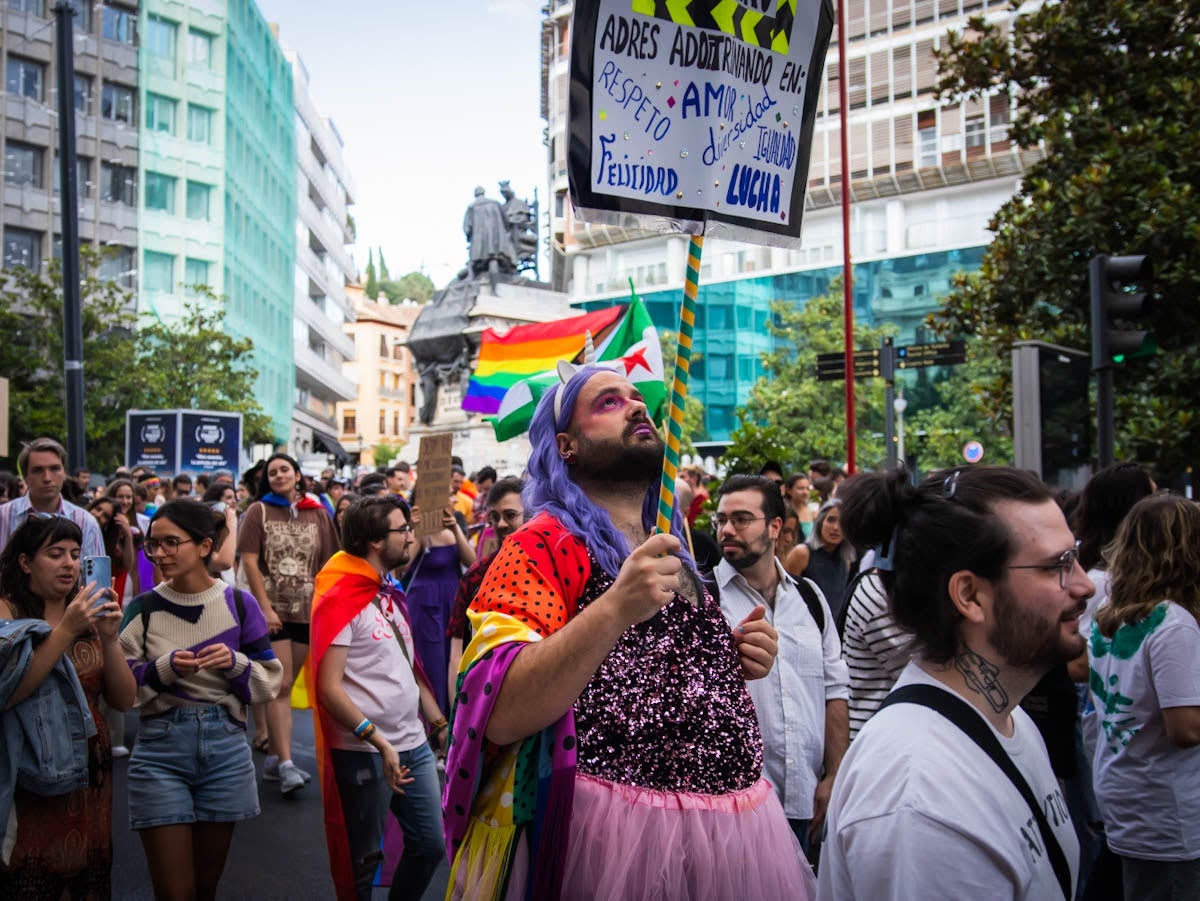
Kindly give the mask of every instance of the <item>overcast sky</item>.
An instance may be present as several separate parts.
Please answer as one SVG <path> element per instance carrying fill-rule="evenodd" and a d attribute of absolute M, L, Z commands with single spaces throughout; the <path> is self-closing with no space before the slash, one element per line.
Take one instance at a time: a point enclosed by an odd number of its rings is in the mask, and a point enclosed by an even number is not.
<path fill-rule="evenodd" d="M 540 29 L 542 0 L 466 0 L 462 2 L 419 3 L 415 0 L 353 0 L 338 4 L 317 0 L 257 0 L 265 18 L 279 24 L 281 45 L 299 53 L 310 75 L 310 94 L 318 110 L 333 119 L 345 142 L 344 154 L 357 191 L 351 212 L 356 221 L 358 239 L 353 254 L 364 269 L 368 247 L 382 246 L 393 277 L 422 267 L 441 288 L 468 260 L 461 219 L 477 184 L 485 187 L 489 196 L 499 199 L 498 180 L 509 179 L 518 195 L 531 199 L 536 188 L 545 211 L 546 172 L 540 113 Z"/>

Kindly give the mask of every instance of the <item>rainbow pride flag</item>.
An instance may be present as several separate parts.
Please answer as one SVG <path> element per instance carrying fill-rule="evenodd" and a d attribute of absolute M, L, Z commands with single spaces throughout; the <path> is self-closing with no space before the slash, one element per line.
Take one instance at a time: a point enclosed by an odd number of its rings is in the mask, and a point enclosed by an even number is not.
<path fill-rule="evenodd" d="M 487 328 L 481 338 L 479 361 L 462 404 L 464 410 L 492 417 L 497 440 L 506 440 L 526 431 L 535 406 L 545 389 L 559 382 L 555 368 L 560 360 L 575 361 L 582 355 L 586 333 L 591 333 L 599 361 L 623 361 L 625 374 L 640 388 L 654 417 L 666 396 L 661 353 L 657 333 L 641 299 L 635 296 L 632 302 L 557 321 L 516 326 L 502 332 Z"/>
<path fill-rule="evenodd" d="M 503 332 L 490 328 L 482 333 L 479 360 L 462 403 L 464 411 L 496 416 L 508 390 L 524 379 L 554 370 L 560 360 L 573 361 L 583 350 L 586 333 L 590 332 L 597 343 L 621 316 L 625 308 L 621 305 L 566 319 L 511 327 Z"/>

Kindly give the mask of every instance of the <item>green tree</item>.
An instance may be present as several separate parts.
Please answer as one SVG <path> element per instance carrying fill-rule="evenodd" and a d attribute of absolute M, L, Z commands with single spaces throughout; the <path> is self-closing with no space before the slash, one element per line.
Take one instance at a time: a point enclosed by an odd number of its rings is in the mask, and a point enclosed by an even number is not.
<path fill-rule="evenodd" d="M 249 365 L 254 343 L 250 338 L 234 339 L 224 328 L 224 299 L 210 294 L 186 305 L 184 316 L 176 322 L 153 321 L 141 327 L 137 339 L 137 365 L 141 378 L 135 406 L 143 409 L 178 408 L 207 409 L 243 413 L 243 441 L 247 443 L 269 443 L 275 440 L 271 420 L 263 412 L 256 398 L 255 383 L 257 372 Z"/>
<path fill-rule="evenodd" d="M 772 304 L 773 320 L 768 326 L 777 346 L 762 357 L 766 373 L 752 388 L 734 437 L 738 455 L 756 448 L 752 459 L 767 449 L 777 449 L 782 455 L 774 458 L 786 467 L 796 467 L 815 457 L 841 462 L 847 459 L 845 424 L 845 387 L 843 381 L 817 381 L 814 375 L 817 355 L 844 350 L 841 278 L 831 281 L 827 294 L 809 299 L 801 309 L 786 301 Z M 878 466 L 887 455 L 883 439 L 885 386 L 881 378 L 869 378 L 856 381 L 856 460 L 859 467 Z M 854 330 L 858 349 L 877 349 L 885 336 L 896 334 L 893 325 L 872 326 L 859 323 Z"/>
<path fill-rule="evenodd" d="M 381 282 L 387 282 L 391 280 L 390 275 L 381 246 L 379 249 L 379 278 Z"/>
<path fill-rule="evenodd" d="M 365 279 L 364 290 L 366 295 L 369 300 L 374 300 L 378 297 L 379 291 L 379 287 L 374 260 L 373 250 L 369 249 L 368 263 L 365 272 Z"/>
<path fill-rule="evenodd" d="M 1200 357 L 1195 348 L 1200 315 L 1200 155 L 1196 151 L 1200 123 L 1200 4 L 1197 0 L 1061 0 L 1015 18 L 1009 33 L 974 16 L 967 31 L 949 36 L 940 55 L 942 74 L 938 97 L 951 105 L 1000 92 L 1018 98 L 1009 136 L 1020 147 L 1046 146 L 1046 157 L 1026 171 L 1017 194 L 993 217 L 994 238 L 977 276 L 962 280 L 932 323 L 943 334 L 972 334 L 1001 355 L 1014 340 L 1037 339 L 1089 349 L 1088 260 L 1097 253 L 1150 255 L 1155 265 L 1155 286 L 1163 301 L 1152 327 L 1164 352 L 1149 360 L 1130 360 L 1116 369 L 1117 452 L 1171 472 L 1194 460 L 1200 441 Z M 1011 417 L 1011 377 L 1001 370 L 995 379 L 985 374 L 971 385 L 986 405 Z"/>
<path fill-rule="evenodd" d="M 22 442 L 43 435 L 66 440 L 66 402 L 63 367 L 62 284 L 60 262 L 52 259 L 42 274 L 20 267 L 0 272 L 4 287 L 0 292 L 0 331 L 7 339 L 0 343 L 0 374 L 9 379 L 11 456 L 4 462 L 12 470 Z M 85 247 L 81 254 L 81 294 L 84 370 L 86 452 L 91 467 L 112 469 L 124 454 L 125 411 L 137 396 L 139 379 L 133 328 L 135 320 L 132 295 L 117 284 L 96 276 L 100 255 Z"/>
<path fill-rule="evenodd" d="M 379 290 L 394 304 L 409 299 L 422 303 L 426 303 L 431 300 L 435 292 L 435 286 L 431 279 L 424 273 L 420 271 L 413 271 L 397 279 L 380 279 Z"/>

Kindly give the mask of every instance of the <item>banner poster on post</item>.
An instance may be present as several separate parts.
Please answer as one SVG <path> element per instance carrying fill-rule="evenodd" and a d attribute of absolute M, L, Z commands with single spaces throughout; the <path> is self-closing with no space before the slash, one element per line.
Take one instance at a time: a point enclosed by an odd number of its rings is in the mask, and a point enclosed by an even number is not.
<path fill-rule="evenodd" d="M 178 437 L 178 410 L 159 410 L 155 411 L 127 411 L 125 465 L 131 469 L 140 466 L 148 467 L 159 475 L 174 475 L 177 467 Z"/>
<path fill-rule="evenodd" d="M 568 167 L 572 201 L 584 221 L 698 234 L 787 247 L 798 246 L 819 88 L 834 17 L 831 0 L 599 0 L 575 5 L 571 46 Z"/>
<path fill-rule="evenodd" d="M 179 471 L 194 474 L 226 470 L 231 471 L 236 479 L 240 455 L 242 431 L 242 414 L 205 411 L 181 411 Z"/>
<path fill-rule="evenodd" d="M 423 436 L 420 440 L 417 467 L 417 479 L 413 496 L 413 506 L 419 508 L 422 522 L 414 528 L 414 535 L 419 541 L 442 530 L 442 513 L 450 504 L 453 433 L 441 433 Z"/>

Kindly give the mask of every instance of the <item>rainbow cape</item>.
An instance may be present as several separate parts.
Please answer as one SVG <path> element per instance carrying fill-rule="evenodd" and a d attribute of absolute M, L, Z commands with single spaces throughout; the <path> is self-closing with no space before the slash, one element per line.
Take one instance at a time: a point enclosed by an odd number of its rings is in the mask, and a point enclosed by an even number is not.
<path fill-rule="evenodd" d="M 561 320 L 512 327 L 502 332 L 488 328 L 482 335 L 479 360 L 462 404 L 463 410 L 491 417 L 497 440 L 506 440 L 526 432 L 541 394 L 559 381 L 555 368 L 560 360 L 574 361 L 582 355 L 586 334 L 591 333 L 596 350 L 596 361 L 623 365 L 624 373 L 643 395 L 652 418 L 658 420 L 667 396 L 662 355 L 656 329 L 641 299 L 635 295 L 630 303 Z"/>

